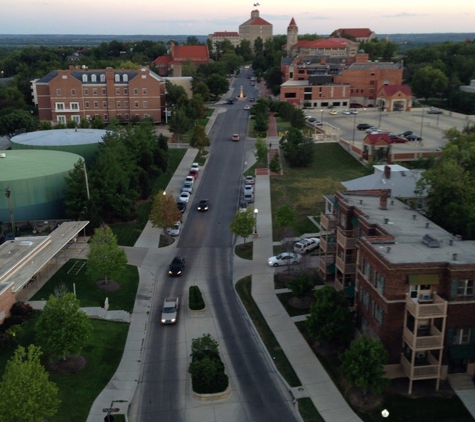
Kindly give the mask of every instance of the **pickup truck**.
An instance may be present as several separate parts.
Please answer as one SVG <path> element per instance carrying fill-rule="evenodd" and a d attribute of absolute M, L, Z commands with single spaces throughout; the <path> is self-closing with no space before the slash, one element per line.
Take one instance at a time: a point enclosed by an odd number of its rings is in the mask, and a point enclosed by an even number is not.
<path fill-rule="evenodd" d="M 161 318 L 161 324 L 173 324 L 177 322 L 178 313 L 179 305 L 179 297 L 167 297 L 164 301 Z"/>
<path fill-rule="evenodd" d="M 294 246 L 294 252 L 301 254 L 304 254 L 318 248 L 320 242 L 320 238 L 306 238 L 308 239 L 303 239 L 297 242 Z"/>

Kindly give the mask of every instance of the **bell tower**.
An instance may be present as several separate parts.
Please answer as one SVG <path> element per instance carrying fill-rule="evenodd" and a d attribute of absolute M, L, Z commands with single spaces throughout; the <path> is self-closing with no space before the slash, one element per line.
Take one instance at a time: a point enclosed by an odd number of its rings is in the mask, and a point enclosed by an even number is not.
<path fill-rule="evenodd" d="M 287 55 L 290 56 L 292 55 L 292 51 L 293 47 L 297 44 L 298 40 L 298 27 L 293 17 L 292 18 L 287 29 Z"/>

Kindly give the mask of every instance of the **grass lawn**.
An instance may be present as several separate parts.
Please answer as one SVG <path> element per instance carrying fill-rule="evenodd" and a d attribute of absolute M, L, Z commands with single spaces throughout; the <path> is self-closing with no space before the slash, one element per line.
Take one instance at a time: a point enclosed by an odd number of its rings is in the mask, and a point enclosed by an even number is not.
<path fill-rule="evenodd" d="M 244 244 L 240 244 L 235 246 L 235 254 L 239 257 L 243 259 L 252 260 L 253 252 L 253 242 L 248 241 Z"/>
<path fill-rule="evenodd" d="M 319 215 L 324 208 L 323 194 L 333 194 L 344 187 L 339 182 L 363 176 L 367 173 L 367 169 L 347 153 L 339 144 L 333 143 L 315 145 L 316 154 L 313 164 L 306 168 L 293 168 L 288 166 L 285 161 L 282 162 L 283 176 L 271 176 L 271 195 L 272 207 L 274 211 L 283 204 L 288 204 L 296 211 L 298 222 L 294 227 L 295 235 L 301 235 L 306 232 L 315 232 L 315 227 L 306 216 Z M 280 240 L 281 231 L 274 226 L 274 240 Z"/>
<path fill-rule="evenodd" d="M 143 230 L 148 220 L 152 204 L 151 200 L 140 203 L 137 207 L 138 218 L 132 222 L 111 224 L 110 226 L 112 230 L 117 237 L 119 245 L 126 246 L 133 246 Z M 173 175 L 186 152 L 186 149 L 170 148 L 169 151 L 169 168 L 167 173 L 159 176 L 155 182 L 151 197 L 153 197 L 161 190 L 165 190 Z"/>
<path fill-rule="evenodd" d="M 81 371 L 73 375 L 61 375 L 57 373 L 50 373 L 50 379 L 58 386 L 61 403 L 58 413 L 49 420 L 53 422 L 84 422 L 94 401 L 114 374 L 119 364 L 129 328 L 129 324 L 91 319 L 94 329 L 91 343 L 85 348 L 81 354 L 86 360 L 86 367 Z M 17 337 L 18 344 L 26 347 L 34 342 L 35 331 L 34 326 L 38 314 L 33 319 L 23 324 L 23 329 Z M 3 374 L 6 363 L 11 357 L 17 345 L 12 344 L 9 348 L 0 354 L 0 373 Z M 115 418 L 116 422 L 121 419 Z"/>
<path fill-rule="evenodd" d="M 94 280 L 86 275 L 87 264 L 87 260 L 75 260 L 71 259 L 56 272 L 51 278 L 30 300 L 47 300 L 59 285 L 64 284 L 68 292 L 73 292 L 73 283 L 75 286 L 76 294 L 80 302 L 81 307 L 99 307 L 103 306 L 105 298 L 109 297 L 109 310 L 124 310 L 132 313 L 135 300 L 139 279 L 137 267 L 128 265 L 116 281 L 121 285 L 120 289 L 112 292 L 107 292 L 97 287 Z M 77 275 L 67 274 L 76 261 L 83 262 L 86 264 Z"/>
<path fill-rule="evenodd" d="M 318 412 L 310 398 L 302 398 L 298 400 L 298 409 L 301 416 L 305 422 L 324 422 L 324 420 Z"/>
<path fill-rule="evenodd" d="M 300 308 L 294 307 L 289 304 L 289 299 L 290 299 L 295 296 L 294 295 L 292 292 L 282 293 L 277 294 L 277 297 L 284 307 L 289 315 L 290 317 L 295 316 L 306 315 L 310 313 L 310 308 Z M 313 292 L 312 291 L 309 295 L 309 296 L 313 296 Z"/>

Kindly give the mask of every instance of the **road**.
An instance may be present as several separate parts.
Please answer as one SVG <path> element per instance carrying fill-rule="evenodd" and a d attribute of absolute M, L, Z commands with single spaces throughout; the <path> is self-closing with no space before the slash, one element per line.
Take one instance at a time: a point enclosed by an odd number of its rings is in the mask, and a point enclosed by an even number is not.
<path fill-rule="evenodd" d="M 229 225 L 236 211 L 242 187 L 242 175 L 245 157 L 254 144 L 253 140 L 245 140 L 249 116 L 249 112 L 243 109 L 246 98 L 226 106 L 227 111 L 219 114 L 210 134 L 212 147 L 205 171 L 200 173 L 199 187 L 192 195 L 192 201 L 189 205 L 184 226 L 176 249 L 168 255 L 150 251 L 143 265 L 159 269 L 153 296 L 149 329 L 143 356 L 143 370 L 131 408 L 136 422 L 147 422 L 158 419 L 162 422 L 194 421 L 199 420 L 249 422 L 269 420 L 286 422 L 296 420 L 289 404 L 289 397 L 268 359 L 247 317 L 237 301 L 232 281 L 233 256 L 232 247 L 233 238 L 229 230 Z M 198 337 L 207 331 L 218 341 L 232 389 L 231 397 L 223 402 L 203 404 L 191 398 L 190 380 L 187 371 L 192 338 Z M 199 285 L 204 294 L 207 310 L 206 317 L 190 317 L 182 307 L 179 322 L 174 326 L 162 326 L 159 321 L 163 300 L 167 295 L 180 296 L 185 307 L 189 285 Z M 187 267 L 182 278 L 171 279 L 166 276 L 166 267 L 174 255 L 186 256 Z M 239 95 L 240 85 L 244 86 L 246 95 L 255 96 L 256 92 L 244 73 L 234 83 L 234 96 Z M 196 211 L 197 202 L 203 198 L 209 199 L 211 209 L 203 214 Z M 205 411 L 213 406 L 214 419 L 197 418 L 197 410 Z M 241 142 L 230 142 L 231 133 L 240 133 Z"/>

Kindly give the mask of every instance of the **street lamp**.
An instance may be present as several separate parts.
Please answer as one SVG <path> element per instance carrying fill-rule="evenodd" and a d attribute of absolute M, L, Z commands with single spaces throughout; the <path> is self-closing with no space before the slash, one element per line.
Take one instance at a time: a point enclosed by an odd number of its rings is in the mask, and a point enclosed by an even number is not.
<path fill-rule="evenodd" d="M 355 134 L 356 118 L 356 114 L 354 114 L 353 117 L 353 129 L 352 144 L 354 145 L 355 138 Z"/>
<path fill-rule="evenodd" d="M 10 195 L 11 197 L 11 191 L 9 187 L 7 187 L 5 191 L 5 195 L 7 199 L 8 203 L 10 217 L 11 221 L 11 225 L 13 234 L 16 234 L 14 222 L 13 211 L 11 201 Z"/>
<path fill-rule="evenodd" d="M 421 123 L 420 137 L 422 138 L 423 130 L 424 114 L 424 105 L 422 108 Z"/>
<path fill-rule="evenodd" d="M 254 217 L 255 221 L 254 234 L 257 235 L 257 218 L 258 210 L 256 207 L 254 210 Z"/>

